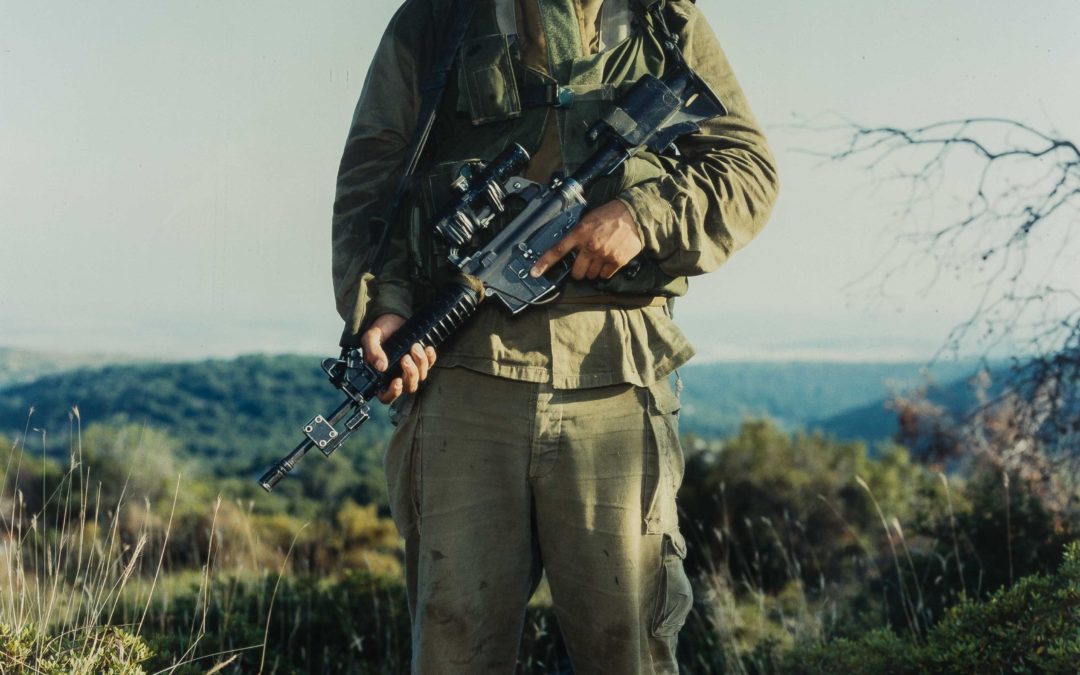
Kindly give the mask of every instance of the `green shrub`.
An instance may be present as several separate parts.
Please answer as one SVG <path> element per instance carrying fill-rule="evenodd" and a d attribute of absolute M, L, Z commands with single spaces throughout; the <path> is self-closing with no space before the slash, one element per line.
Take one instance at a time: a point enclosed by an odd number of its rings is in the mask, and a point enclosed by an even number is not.
<path fill-rule="evenodd" d="M 727 567 L 738 586 L 775 594 L 796 580 L 815 593 L 825 584 L 859 581 L 878 574 L 877 559 L 889 556 L 882 516 L 908 522 L 924 511 L 946 513 L 943 485 L 929 470 L 912 462 L 906 450 L 894 446 L 883 449 L 875 459 L 861 443 L 839 443 L 819 434 L 788 434 L 766 422 L 745 422 L 739 435 L 711 448 L 689 455 L 679 502 L 683 515 L 682 525 L 691 545 L 688 567 L 692 575 Z"/>
<path fill-rule="evenodd" d="M 866 580 L 856 602 L 881 605 L 886 623 L 896 629 L 914 629 L 921 634 L 943 618 L 948 608 L 968 599 L 983 599 L 1021 578 L 1035 574 L 1052 573 L 1060 564 L 1066 545 L 1075 538 L 1076 529 L 1065 520 L 1057 521 L 1039 499 L 1036 487 L 1017 477 L 1005 481 L 999 472 L 978 466 L 965 482 L 954 482 L 955 520 L 950 520 L 946 514 L 924 514 L 910 526 L 908 536 L 915 541 L 897 570 L 895 564 L 887 573 Z M 857 633 L 848 631 L 846 637 Z"/>
<path fill-rule="evenodd" d="M 1069 545 L 1064 561 L 1054 574 L 1027 576 L 1012 587 L 997 591 L 984 601 L 968 600 L 950 609 L 940 623 L 930 629 L 926 641 L 917 644 L 884 630 L 874 631 L 859 640 L 835 640 L 828 643 L 799 647 L 784 657 L 781 672 L 807 674 L 828 673 L 902 675 L 909 673 L 1077 673 L 1080 662 L 1080 541 Z"/>
<path fill-rule="evenodd" d="M 1068 547 L 1065 559 L 1055 574 L 1027 576 L 1011 588 L 997 591 L 984 602 L 967 601 L 951 609 L 941 623 L 927 636 L 926 661 L 932 669 L 954 671 L 963 665 L 971 672 L 991 673 L 1004 672 L 1016 673 L 1031 672 L 1076 673 L 1080 665 L 1080 541 Z"/>
<path fill-rule="evenodd" d="M 309 577 L 285 577 L 279 582 L 270 574 L 262 579 L 216 577 L 204 588 L 197 582 L 187 584 L 176 593 L 160 587 L 142 631 L 155 653 L 147 668 L 153 671 L 175 667 L 176 675 L 191 675 L 228 661 L 226 673 L 271 672 L 281 674 L 322 673 L 330 674 L 395 675 L 408 671 L 411 651 L 409 611 L 403 582 L 365 573 L 350 573 L 335 581 Z M 523 675 L 547 675 L 554 672 L 567 672 L 569 660 L 550 606 L 532 605 L 527 610 L 519 671 Z M 126 608 L 120 620 L 137 621 L 143 607 L 134 602 Z"/>
<path fill-rule="evenodd" d="M 1055 523 L 1055 518 L 1039 498 L 1036 488 L 1029 481 L 1014 475 L 1007 481 L 999 471 L 983 467 L 974 472 L 965 489 L 966 498 L 971 502 L 971 508 L 957 517 L 957 526 L 968 546 L 960 545 L 964 567 L 971 572 L 964 581 L 969 597 L 979 597 L 1031 574 L 1052 572 L 1059 565 L 1066 543 L 1073 538 L 1067 523 Z"/>
<path fill-rule="evenodd" d="M 913 658 L 913 647 L 890 630 L 881 628 L 871 631 L 859 640 L 839 639 L 827 643 L 799 648 L 783 656 L 780 673 L 802 674 L 887 675 L 919 675 L 923 672 Z"/>
<path fill-rule="evenodd" d="M 31 672 L 46 675 L 70 675 L 74 674 L 97 675 L 140 675 L 145 673 L 142 664 L 152 657 L 150 649 L 139 637 L 117 627 L 105 626 L 54 635 L 44 633 L 35 625 L 27 625 L 17 630 L 6 624 L 0 624 L 0 673 L 15 672 Z"/>
<path fill-rule="evenodd" d="M 206 588 L 196 584 L 170 597 L 167 593 L 157 593 L 143 630 L 155 654 L 149 668 L 156 670 L 187 662 L 177 673 L 203 672 L 214 663 L 232 659 L 231 672 L 320 673 L 406 673 L 410 648 L 408 610 L 402 583 L 365 573 L 350 573 L 333 582 L 312 577 L 276 579 L 272 574 L 257 578 L 213 577 Z M 143 608 L 135 604 L 125 609 L 128 617 L 137 619 Z"/>

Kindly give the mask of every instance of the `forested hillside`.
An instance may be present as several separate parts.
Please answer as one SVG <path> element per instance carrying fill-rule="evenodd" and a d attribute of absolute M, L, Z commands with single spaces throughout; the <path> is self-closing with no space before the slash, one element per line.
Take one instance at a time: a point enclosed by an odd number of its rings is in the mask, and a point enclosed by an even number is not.
<path fill-rule="evenodd" d="M 274 509 L 279 502 L 266 499 L 253 480 L 301 440 L 300 426 L 315 415 L 327 413 L 340 402 L 341 395 L 329 385 L 314 356 L 282 355 L 193 362 L 113 365 L 52 374 L 0 389 L 0 433 L 18 439 L 29 426 L 47 454 L 64 463 L 68 457 L 75 424 L 162 430 L 175 440 L 178 458 L 201 475 L 234 482 L 229 491 L 253 501 L 257 509 Z M 885 407 L 889 387 L 912 387 L 921 381 L 920 369 L 915 364 L 719 363 L 684 368 L 682 433 L 705 439 L 735 435 L 745 420 L 767 418 L 786 431 L 822 429 L 841 440 L 864 439 L 874 442 L 890 437 L 896 430 L 895 413 Z M 380 458 L 391 428 L 383 406 L 376 404 L 373 419 L 332 458 L 313 457 L 301 465 L 279 490 L 311 513 L 331 494 L 363 503 L 381 502 L 385 490 Z M 953 402 L 962 409 L 968 405 L 967 385 L 961 380 L 952 384 Z"/>
<path fill-rule="evenodd" d="M 205 474 L 241 479 L 241 485 L 256 490 L 254 478 L 301 440 L 300 426 L 317 414 L 325 414 L 340 402 L 340 395 L 326 380 L 316 359 L 308 356 L 249 356 L 231 360 L 112 366 L 61 373 L 0 390 L 0 428 L 15 437 L 27 426 L 47 430 L 49 455 L 67 457 L 71 409 L 77 405 L 82 425 L 99 423 L 149 425 L 179 439 L 184 458 L 196 461 Z M 350 441 L 347 452 L 329 462 L 309 461 L 297 473 L 298 478 L 281 489 L 313 496 L 324 494 L 328 472 L 358 471 L 375 492 L 356 496 L 378 500 L 381 490 L 381 473 L 372 473 L 390 426 L 381 410 L 358 437 Z"/>
<path fill-rule="evenodd" d="M 280 455 L 297 442 L 299 426 L 314 415 L 329 411 L 340 399 L 319 368 L 318 359 L 308 356 L 247 356 L 232 360 L 106 366 L 54 374 L 0 390 L 0 429 L 15 433 L 25 427 L 32 407 L 31 427 L 46 429 L 57 444 L 69 426 L 69 411 L 76 405 L 84 422 L 126 421 L 163 428 L 184 441 L 185 449 L 206 463 L 213 472 L 240 475 L 257 471 L 268 459 Z M 682 431 L 699 436 L 716 437 L 734 434 L 745 419 L 768 418 L 789 430 L 821 428 L 843 440 L 860 438 L 875 441 L 889 436 L 895 429 L 895 415 L 884 406 L 889 393 L 917 386 L 925 380 L 917 364 L 755 363 L 718 363 L 687 367 L 681 372 L 684 381 Z M 961 410 L 972 401 L 963 377 L 972 371 L 971 364 L 947 364 L 935 371 L 938 380 L 947 380 L 947 386 L 932 389 L 949 405 Z M 374 442 L 384 439 L 390 428 L 381 410 L 365 429 L 364 438 Z"/>

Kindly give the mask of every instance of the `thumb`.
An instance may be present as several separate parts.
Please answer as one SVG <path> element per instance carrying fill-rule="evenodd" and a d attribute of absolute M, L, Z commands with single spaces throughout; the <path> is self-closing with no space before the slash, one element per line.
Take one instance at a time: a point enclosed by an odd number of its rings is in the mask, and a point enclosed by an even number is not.
<path fill-rule="evenodd" d="M 365 360 L 377 370 L 381 372 L 386 370 L 388 366 L 388 359 L 381 345 L 382 337 L 382 331 L 380 327 L 374 326 L 364 334 L 362 341 L 362 345 L 364 352 Z"/>

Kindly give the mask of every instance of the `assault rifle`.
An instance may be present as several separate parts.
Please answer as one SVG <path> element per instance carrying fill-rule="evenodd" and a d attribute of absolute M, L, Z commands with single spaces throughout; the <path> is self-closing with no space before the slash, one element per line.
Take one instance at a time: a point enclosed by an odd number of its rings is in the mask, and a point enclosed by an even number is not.
<path fill-rule="evenodd" d="M 369 402 L 401 374 L 400 361 L 415 343 L 438 348 L 475 313 L 481 302 L 494 297 L 514 314 L 552 299 L 571 268 L 568 259 L 537 279 L 529 275 L 534 263 L 577 225 L 587 206 L 585 192 L 597 180 L 614 172 L 630 157 L 644 149 L 662 153 L 680 136 L 698 131 L 702 123 L 727 113 L 721 101 L 690 67 L 673 44 L 667 46 L 675 61 L 662 79 L 646 74 L 589 130 L 589 139 L 600 147 L 572 176 L 543 185 L 518 176 L 531 159 L 527 151 L 515 143 L 488 163 L 467 164 L 452 185 L 458 196 L 430 225 L 450 246 L 450 260 L 463 274 L 462 281 L 443 287 L 432 302 L 418 310 L 384 345 L 390 367 L 381 373 L 363 361 L 362 350 L 350 349 L 339 358 L 325 359 L 321 365 L 333 385 L 345 394 L 345 400 L 327 416 L 317 415 L 303 427 L 305 439 L 258 480 L 268 492 L 314 447 L 329 456 L 371 416 Z M 477 231 L 487 229 L 511 198 L 523 201 L 524 209 L 487 243 L 469 250 Z"/>

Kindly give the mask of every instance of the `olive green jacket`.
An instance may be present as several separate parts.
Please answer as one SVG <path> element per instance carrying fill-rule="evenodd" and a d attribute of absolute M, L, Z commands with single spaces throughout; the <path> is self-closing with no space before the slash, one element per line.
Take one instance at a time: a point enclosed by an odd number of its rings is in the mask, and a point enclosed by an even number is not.
<path fill-rule="evenodd" d="M 420 90 L 447 0 L 408 0 L 397 12 L 377 49 L 353 119 L 339 173 L 333 225 L 334 282 L 339 312 L 352 332 L 383 312 L 407 316 L 449 272 L 444 247 L 429 230 L 427 220 L 449 199 L 449 182 L 463 160 L 491 158 L 512 141 L 523 144 L 534 156 L 529 177 L 545 181 L 552 168 L 572 172 L 594 149 L 584 136 L 622 86 L 649 72 L 661 76 L 667 56 L 641 5 L 657 0 L 479 0 L 408 201 L 395 223 L 378 279 L 371 278 L 372 220 L 383 214 L 398 179 L 419 108 Z M 716 38 L 698 9 L 689 0 L 667 0 L 666 15 L 687 59 L 724 102 L 730 114 L 705 125 L 701 132 L 678 141 L 678 155 L 642 153 L 628 161 L 622 171 L 589 190 L 590 204 L 620 199 L 636 218 L 645 246 L 643 271 L 632 281 L 620 276 L 608 282 L 569 282 L 563 294 L 575 302 L 528 310 L 512 318 L 490 302 L 440 354 L 441 365 L 460 366 L 503 377 L 553 383 L 558 388 L 600 386 L 622 382 L 647 386 L 688 360 L 694 352 L 663 306 L 623 307 L 611 297 L 676 296 L 686 293 L 687 277 L 712 271 L 758 233 L 767 220 L 779 187 L 773 158 Z M 568 86 L 580 95 L 570 108 L 525 108 L 520 91 L 552 83 Z"/>

